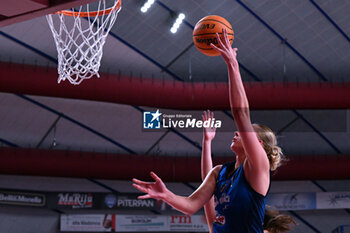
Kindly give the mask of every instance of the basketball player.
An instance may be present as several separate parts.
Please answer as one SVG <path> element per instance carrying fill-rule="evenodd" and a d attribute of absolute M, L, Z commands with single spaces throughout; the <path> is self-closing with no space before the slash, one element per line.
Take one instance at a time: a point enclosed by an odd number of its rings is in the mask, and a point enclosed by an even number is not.
<path fill-rule="evenodd" d="M 264 233 L 280 233 L 289 231 L 292 229 L 292 225 L 296 224 L 294 220 L 290 216 L 286 215 L 280 214 L 278 210 L 276 210 L 267 207 L 265 210 L 264 225 Z"/>
<path fill-rule="evenodd" d="M 176 209 L 186 214 L 190 215 L 196 212 L 210 200 L 214 194 L 215 200 L 216 217 L 213 223 L 213 230 L 217 233 L 231 233 L 263 232 L 263 223 L 265 204 L 265 197 L 268 191 L 270 184 L 270 170 L 276 169 L 280 161 L 281 155 L 281 149 L 276 146 L 276 138 L 272 131 L 266 127 L 261 125 L 252 125 L 250 120 L 249 105 L 240 75 L 238 62 L 236 58 L 237 49 L 232 49 L 228 39 L 226 30 L 223 30 L 223 42 L 217 33 L 218 47 L 212 44 L 213 49 L 217 50 L 221 55 L 227 65 L 229 79 L 228 83 L 229 91 L 229 97 L 231 109 L 238 130 L 235 134 L 231 147 L 236 155 L 236 163 L 219 165 L 212 169 L 198 189 L 188 197 L 176 195 L 167 189 L 165 185 L 162 181 L 155 173 L 151 172 L 151 175 L 155 182 L 144 182 L 133 178 L 133 187 L 147 194 L 138 197 L 141 199 L 151 198 L 163 200 Z"/>
<path fill-rule="evenodd" d="M 264 233 L 279 233 L 286 232 L 291 230 L 291 225 L 295 224 L 294 219 L 287 215 L 281 215 L 278 211 L 271 208 L 266 208 L 265 212 L 263 225 Z M 213 164 L 212 163 L 211 147 L 211 143 L 215 136 L 216 132 L 216 127 L 204 127 L 203 130 L 202 153 L 201 158 L 201 176 L 203 181 L 212 168 Z M 215 220 L 216 215 L 215 214 L 214 200 L 213 198 L 204 205 L 204 209 L 210 233 L 214 232 L 213 229 L 213 224 Z M 202 119 L 203 122 L 207 121 L 212 122 L 214 117 L 214 114 L 208 110 L 203 112 Z"/>

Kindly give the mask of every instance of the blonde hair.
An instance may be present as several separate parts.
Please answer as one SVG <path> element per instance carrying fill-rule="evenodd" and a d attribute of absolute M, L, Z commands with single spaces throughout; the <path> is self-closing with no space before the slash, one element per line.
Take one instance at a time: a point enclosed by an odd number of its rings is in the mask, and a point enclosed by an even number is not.
<path fill-rule="evenodd" d="M 266 208 L 265 211 L 264 221 L 263 226 L 264 230 L 266 230 L 271 233 L 277 233 L 286 232 L 291 230 L 293 225 L 297 224 L 296 223 L 293 218 L 287 215 L 284 215 L 280 214 L 278 210 L 275 210 L 270 208 Z"/>
<path fill-rule="evenodd" d="M 277 145 L 277 139 L 274 133 L 271 129 L 266 126 L 259 124 L 253 124 L 253 127 L 257 135 L 258 139 L 262 141 L 263 143 L 263 147 L 268 157 L 270 164 L 270 170 L 273 171 L 277 169 L 281 164 L 284 159 L 283 152 L 282 154 L 282 149 L 278 146 Z"/>

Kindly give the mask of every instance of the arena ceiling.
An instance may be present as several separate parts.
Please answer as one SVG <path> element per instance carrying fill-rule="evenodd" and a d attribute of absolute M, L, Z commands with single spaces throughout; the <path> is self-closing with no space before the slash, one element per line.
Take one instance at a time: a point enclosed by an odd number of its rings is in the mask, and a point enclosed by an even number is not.
<path fill-rule="evenodd" d="M 226 0 L 219 1 L 199 0 L 157 0 L 146 14 L 139 11 L 145 1 L 133 0 L 124 0 L 117 20 L 107 38 L 101 63 L 101 78 L 96 81 L 103 83 L 111 75 L 121 75 L 131 78 L 153 79 L 161 82 L 203 83 L 208 86 L 227 82 L 226 66 L 220 57 L 207 57 L 198 52 L 192 43 L 192 30 L 197 21 L 207 15 L 219 15 L 227 19 L 233 26 L 235 37 L 233 46 L 239 48 L 238 56 L 243 80 L 247 83 L 261 83 L 262 86 L 280 83 L 332 85 L 350 82 L 350 2 L 345 0 L 333 1 L 298 0 L 294 1 Z M 145 154 L 161 156 L 200 156 L 201 131 L 164 130 L 160 132 L 145 132 L 142 128 L 142 114 L 143 110 L 156 111 L 158 106 L 143 106 L 136 103 L 131 105 L 91 98 L 87 100 L 79 97 L 82 91 L 78 86 L 70 88 L 78 97 L 69 97 L 45 90 L 34 70 L 38 68 L 53 69 L 57 68 L 57 51 L 45 15 L 57 10 L 77 6 L 90 1 L 44 1 L 22 0 L 16 6 L 1 2 L 0 33 L 0 60 L 2 64 L 2 75 L 9 75 L 11 64 L 29 66 L 25 70 L 27 75 L 9 77 L 15 84 L 11 86 L 6 82 L 1 84 L 0 103 L 0 141 L 2 147 L 35 148 L 39 149 L 109 153 L 114 154 Z M 252 110 L 252 121 L 269 125 L 278 135 L 279 141 L 286 155 L 299 155 L 308 156 L 350 154 L 348 107 L 334 108 L 317 107 L 319 103 L 314 99 L 314 107 L 297 109 L 290 107 L 271 110 L 268 103 L 262 108 Z M 229 148 L 234 128 L 232 117 L 226 108 L 215 110 L 215 117 L 233 125 L 218 132 L 213 143 L 213 155 L 233 156 Z M 187 17 L 175 35 L 170 32 L 171 25 L 180 11 Z M 207 108 L 204 103 L 201 108 L 194 110 L 170 110 L 165 107 L 161 108 L 161 112 L 188 113 L 198 116 Z M 67 88 L 70 84 L 56 84 L 56 89 Z M 45 77 L 56 81 L 57 74 Z M 35 95 L 30 92 L 34 85 L 36 89 Z M 16 85 L 21 86 L 22 90 L 16 90 Z M 273 92 L 274 88 L 267 88 L 268 92 Z M 162 95 L 153 97 L 162 99 Z M 132 95 L 139 95 L 136 90 Z M 325 97 L 331 94 L 324 92 Z M 184 93 L 178 92 L 179 97 Z"/>

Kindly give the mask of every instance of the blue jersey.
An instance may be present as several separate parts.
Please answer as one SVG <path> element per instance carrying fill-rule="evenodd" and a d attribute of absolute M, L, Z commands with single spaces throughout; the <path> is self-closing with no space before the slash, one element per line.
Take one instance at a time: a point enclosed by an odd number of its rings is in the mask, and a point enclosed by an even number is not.
<path fill-rule="evenodd" d="M 234 162 L 229 164 L 224 164 L 221 169 L 218 175 L 214 195 L 216 218 L 213 224 L 213 229 L 215 233 L 263 233 L 263 223 L 265 207 L 265 197 L 254 190 L 245 178 L 243 166 L 244 163 L 233 172 L 232 176 L 228 176 L 227 170 L 234 166 Z"/>

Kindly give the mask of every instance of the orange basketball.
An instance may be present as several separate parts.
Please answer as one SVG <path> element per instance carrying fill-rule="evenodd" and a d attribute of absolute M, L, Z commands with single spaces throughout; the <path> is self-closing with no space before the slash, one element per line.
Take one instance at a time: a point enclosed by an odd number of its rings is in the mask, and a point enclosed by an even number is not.
<path fill-rule="evenodd" d="M 193 40 L 195 45 L 200 52 L 206 55 L 211 56 L 217 56 L 221 54 L 214 49 L 209 45 L 212 43 L 218 47 L 217 37 L 216 39 L 216 33 L 219 33 L 221 40 L 223 40 L 222 31 L 223 28 L 226 28 L 228 37 L 231 44 L 233 43 L 234 33 L 231 24 L 227 20 L 222 17 L 214 15 L 209 15 L 199 20 L 195 26 L 193 33 Z"/>

